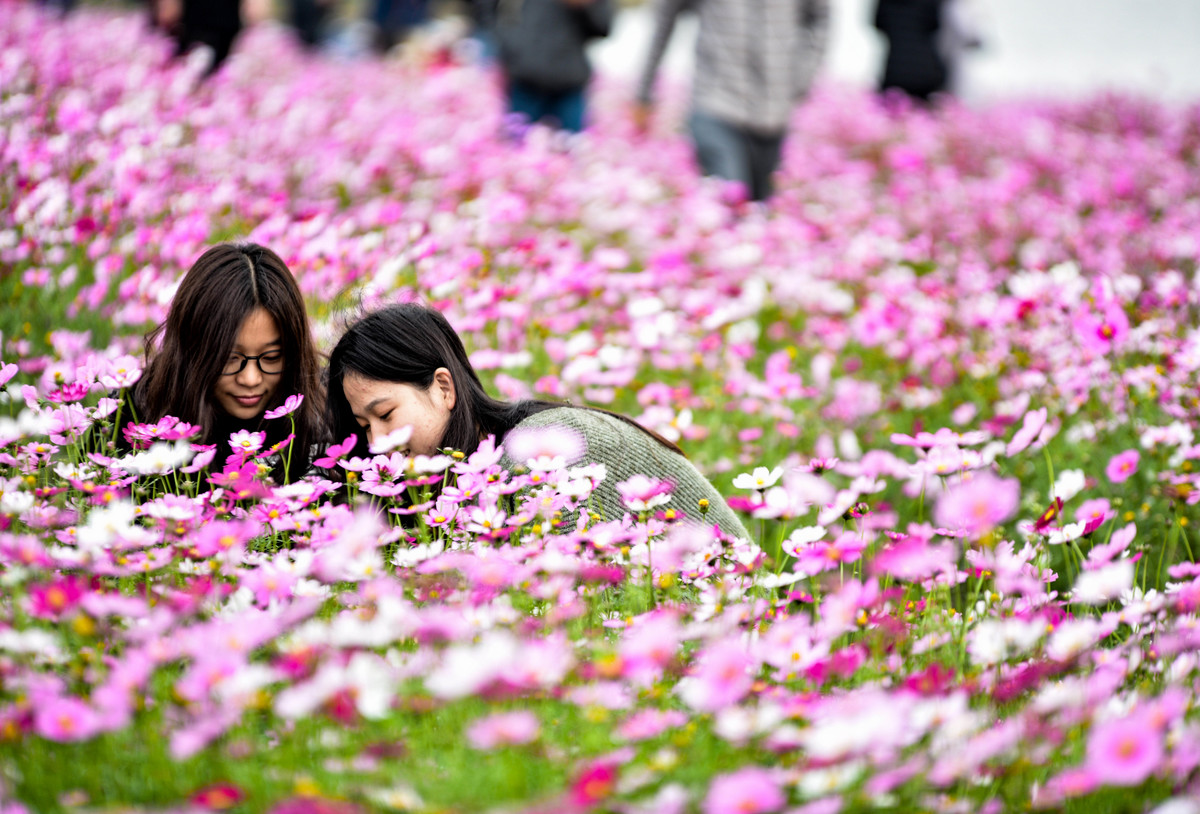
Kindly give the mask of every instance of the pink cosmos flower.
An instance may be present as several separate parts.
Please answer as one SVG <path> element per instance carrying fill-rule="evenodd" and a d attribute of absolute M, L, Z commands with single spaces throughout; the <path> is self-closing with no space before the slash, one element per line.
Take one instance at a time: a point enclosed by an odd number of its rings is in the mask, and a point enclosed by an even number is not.
<path fill-rule="evenodd" d="M 285 799 L 275 804 L 268 810 L 268 814 L 365 814 L 365 809 L 351 802 L 314 796 L 299 796 Z"/>
<path fill-rule="evenodd" d="M 699 656 L 694 672 L 678 685 L 678 692 L 688 706 L 702 712 L 714 712 L 739 701 L 750 691 L 754 679 L 753 672 L 759 666 L 747 651 L 745 645 L 733 640 L 722 640 L 706 648 Z"/>
<path fill-rule="evenodd" d="M 1106 522 L 1117 514 L 1112 509 L 1109 500 L 1102 498 L 1095 498 L 1083 502 L 1075 511 L 1075 518 L 1080 521 L 1089 522 L 1099 519 L 1101 523 Z"/>
<path fill-rule="evenodd" d="M 181 472 L 191 474 L 197 473 L 208 467 L 216 456 L 217 449 L 217 445 L 199 445 L 193 444 L 192 449 L 197 453 L 190 464 L 180 469 Z"/>
<path fill-rule="evenodd" d="M 704 803 L 704 814 L 760 814 L 780 810 L 786 804 L 786 797 L 773 773 L 761 767 L 750 766 L 731 773 L 720 775 L 714 778 Z"/>
<path fill-rule="evenodd" d="M 314 466 L 321 468 L 328 469 L 335 467 L 339 459 L 354 449 L 358 442 L 358 438 L 353 435 L 348 437 L 338 444 L 333 444 L 325 449 L 325 454 L 312 462 Z"/>
<path fill-rule="evenodd" d="M 616 728 L 616 734 L 621 738 L 628 741 L 639 741 L 654 737 L 669 729 L 679 728 L 688 722 L 688 716 L 680 710 L 643 709 L 634 713 Z"/>
<path fill-rule="evenodd" d="M 873 574 L 885 573 L 902 580 L 917 580 L 926 578 L 938 573 L 953 573 L 957 557 L 957 552 L 954 545 L 933 545 L 929 540 L 918 537 L 904 537 L 878 553 L 872 560 L 870 569 Z"/>
<path fill-rule="evenodd" d="M 794 556 L 798 559 L 793 569 L 798 573 L 811 576 L 839 566 L 844 563 L 857 561 L 866 547 L 866 541 L 860 536 L 852 532 L 846 532 L 831 540 L 819 539 L 804 547 L 797 547 Z"/>
<path fill-rule="evenodd" d="M 470 455 L 466 460 L 455 464 L 454 471 L 459 474 L 484 472 L 497 465 L 504 455 L 504 447 L 496 444 L 494 435 L 489 435 L 480 443 L 475 452 Z"/>
<path fill-rule="evenodd" d="M 287 397 L 282 405 L 264 413 L 264 419 L 276 419 L 292 413 L 299 408 L 304 399 L 303 394 L 294 394 Z"/>
<path fill-rule="evenodd" d="M 123 431 L 127 440 L 136 446 L 156 441 L 169 441 L 185 439 L 197 434 L 202 430 L 200 426 L 186 423 L 172 416 L 166 416 L 154 424 L 137 424 L 131 423 L 125 427 Z"/>
<path fill-rule="evenodd" d="M 293 589 L 299 578 L 297 574 L 274 563 L 268 563 L 252 569 L 238 571 L 240 584 L 252 592 L 258 604 L 266 607 L 273 599 L 284 601 L 291 597 Z"/>
<path fill-rule="evenodd" d="M 0 386 L 3 386 L 15 376 L 19 370 L 18 365 L 11 363 L 0 364 Z"/>
<path fill-rule="evenodd" d="M 562 426 L 550 426 L 536 429 L 514 429 L 504 438 L 503 447 L 510 458 L 518 463 L 539 471 L 547 471 L 564 468 L 579 460 L 586 452 L 586 442 L 580 434 L 571 428 Z"/>
<path fill-rule="evenodd" d="M 134 384 L 140 379 L 142 372 L 140 360 L 132 356 L 123 355 L 106 364 L 106 369 L 102 371 L 98 377 L 99 382 L 105 387 L 111 390 L 128 387 Z"/>
<path fill-rule="evenodd" d="M 649 511 L 668 502 L 675 485 L 671 481 L 653 478 L 640 474 L 635 474 L 629 479 L 616 484 L 616 488 L 626 507 L 636 512 Z"/>
<path fill-rule="evenodd" d="M 235 463 L 226 465 L 222 472 L 210 475 L 209 480 L 213 485 L 224 487 L 235 499 L 239 500 L 266 496 L 269 492 L 266 486 L 258 480 L 258 467 L 256 462 L 252 460 L 241 463 L 231 456 Z"/>
<path fill-rule="evenodd" d="M 1018 430 L 1006 448 L 1006 456 L 1011 457 L 1027 449 L 1039 435 L 1046 423 L 1047 417 L 1047 408 L 1043 407 L 1029 412 L 1024 416 L 1022 428 Z"/>
<path fill-rule="evenodd" d="M 661 678 L 665 667 L 674 659 L 682 638 L 682 630 L 675 613 L 657 612 L 638 617 L 635 625 L 625 629 L 618 651 L 621 662 L 623 676 L 639 685 L 648 686 Z"/>
<path fill-rule="evenodd" d="M 192 537 L 187 540 L 190 544 L 187 554 L 193 557 L 203 558 L 239 549 L 259 532 L 260 527 L 255 523 L 248 521 L 224 520 L 215 520 L 201 526 Z"/>
<path fill-rule="evenodd" d="M 1068 768 L 1049 778 L 1044 787 L 1037 796 L 1034 801 L 1039 808 L 1048 807 L 1067 799 L 1091 793 L 1101 782 L 1095 771 L 1085 767 Z"/>
<path fill-rule="evenodd" d="M 1083 311 L 1074 318 L 1073 325 L 1083 347 L 1099 354 L 1105 354 L 1123 341 L 1130 331 L 1129 321 L 1124 311 L 1118 303 L 1110 302 L 1102 305 L 1099 313 L 1088 310 Z"/>
<path fill-rule="evenodd" d="M 1095 724 L 1089 734 L 1085 765 L 1104 783 L 1121 786 L 1136 786 L 1148 779 L 1164 762 L 1163 734 L 1157 730 L 1149 716 L 1135 713 L 1126 717 Z"/>
<path fill-rule="evenodd" d="M 1020 496 L 1020 483 L 1015 479 L 1002 479 L 984 470 L 953 486 L 939 498 L 935 511 L 935 522 L 940 526 L 963 530 L 973 537 L 979 537 L 1014 516 L 1018 507 Z"/>
<path fill-rule="evenodd" d="M 467 738 L 472 748 L 479 750 L 491 750 L 499 746 L 525 744 L 536 740 L 540 734 L 540 723 L 536 715 L 526 710 L 504 713 L 498 713 L 476 720 L 468 727 Z"/>
<path fill-rule="evenodd" d="M 1135 449 L 1129 449 L 1112 457 L 1106 467 L 1106 475 L 1112 483 L 1122 483 L 1137 472 L 1140 460 L 1140 453 Z"/>
<path fill-rule="evenodd" d="M 229 438 L 229 445 L 231 449 L 245 457 L 253 454 L 261 449 L 266 437 L 266 432 L 254 432 L 242 429 L 232 433 Z"/>
<path fill-rule="evenodd" d="M 38 735 L 47 739 L 62 742 L 82 741 L 92 738 L 99 730 L 99 717 L 89 704 L 73 696 L 56 696 L 43 699 L 35 706 L 33 728 Z"/>

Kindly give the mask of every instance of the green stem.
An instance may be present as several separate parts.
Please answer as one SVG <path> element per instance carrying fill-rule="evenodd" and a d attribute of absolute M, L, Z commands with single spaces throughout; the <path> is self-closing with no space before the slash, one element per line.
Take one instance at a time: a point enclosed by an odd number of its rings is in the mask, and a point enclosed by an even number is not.
<path fill-rule="evenodd" d="M 1042 449 L 1048 470 L 1050 487 L 1050 498 L 1052 502 L 1054 498 L 1055 477 L 1053 464 L 1048 449 L 1048 445 L 1044 445 Z"/>
<path fill-rule="evenodd" d="M 292 435 L 292 439 L 289 443 L 285 451 L 284 472 L 284 484 L 290 483 L 290 467 L 292 452 L 295 442 L 295 418 L 294 413 L 289 413 L 290 425 L 290 431 Z"/>

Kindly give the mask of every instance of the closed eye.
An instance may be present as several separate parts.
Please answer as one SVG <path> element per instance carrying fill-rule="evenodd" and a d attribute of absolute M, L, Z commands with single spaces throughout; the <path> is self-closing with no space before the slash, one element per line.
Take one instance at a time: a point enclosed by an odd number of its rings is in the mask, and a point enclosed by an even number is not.
<path fill-rule="evenodd" d="M 390 417 L 394 411 L 394 408 L 379 417 L 381 421 L 387 421 Z"/>

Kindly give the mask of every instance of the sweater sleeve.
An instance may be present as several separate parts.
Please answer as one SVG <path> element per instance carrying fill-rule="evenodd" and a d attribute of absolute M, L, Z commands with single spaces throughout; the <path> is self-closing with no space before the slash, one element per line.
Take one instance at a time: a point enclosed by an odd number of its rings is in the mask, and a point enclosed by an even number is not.
<path fill-rule="evenodd" d="M 646 104 L 652 102 L 654 80 L 674 28 L 677 17 L 686 5 L 687 0 L 655 0 L 652 6 L 653 22 L 653 34 L 650 47 L 637 86 L 637 99 Z"/>

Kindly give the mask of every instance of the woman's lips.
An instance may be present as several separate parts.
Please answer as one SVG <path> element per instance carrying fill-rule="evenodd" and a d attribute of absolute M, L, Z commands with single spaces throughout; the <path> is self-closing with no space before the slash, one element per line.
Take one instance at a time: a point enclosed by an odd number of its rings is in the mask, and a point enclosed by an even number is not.
<path fill-rule="evenodd" d="M 262 399 L 262 394 L 249 396 L 234 396 L 234 399 L 241 405 L 245 407 L 255 407 Z"/>

